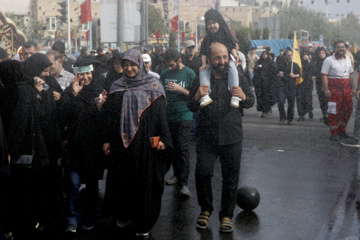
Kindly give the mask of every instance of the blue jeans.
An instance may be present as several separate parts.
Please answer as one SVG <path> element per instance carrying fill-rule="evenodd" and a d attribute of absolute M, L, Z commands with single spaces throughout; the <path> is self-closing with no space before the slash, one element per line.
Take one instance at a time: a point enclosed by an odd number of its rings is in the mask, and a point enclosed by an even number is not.
<path fill-rule="evenodd" d="M 253 80 L 252 82 L 254 75 L 253 71 L 248 70 L 250 71 L 248 71 L 249 75 L 249 84 L 252 88 L 254 86 L 253 84 Z"/>
<path fill-rule="evenodd" d="M 93 226 L 97 217 L 98 213 L 97 207 L 98 197 L 98 181 L 99 180 L 95 179 L 86 183 L 86 189 L 82 190 L 82 194 L 84 194 L 85 201 L 80 202 L 80 194 L 79 190 L 82 182 L 81 177 L 77 172 L 69 171 L 66 177 L 67 185 L 68 201 L 70 209 L 70 216 L 67 216 L 68 224 L 78 225 L 80 221 L 87 226 Z"/>
<path fill-rule="evenodd" d="M 233 86 L 239 86 L 239 78 L 237 68 L 232 60 L 229 62 L 228 79 L 228 89 L 231 90 Z M 211 76 L 211 67 L 208 63 L 208 69 L 204 70 L 200 72 L 200 86 L 204 85 L 208 85 L 209 87 L 209 92 L 211 92 L 210 80 Z"/>

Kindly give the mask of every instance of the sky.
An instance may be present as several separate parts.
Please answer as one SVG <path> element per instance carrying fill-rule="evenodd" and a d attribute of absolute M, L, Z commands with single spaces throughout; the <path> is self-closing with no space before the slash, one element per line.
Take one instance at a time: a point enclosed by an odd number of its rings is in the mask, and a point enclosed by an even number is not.
<path fill-rule="evenodd" d="M 328 0 L 328 8 L 329 18 L 339 18 L 340 16 L 336 17 L 337 13 L 338 15 L 342 15 L 342 14 L 346 16 L 348 13 L 352 12 L 359 17 L 360 17 L 360 0 L 348 0 L 351 2 L 347 3 L 347 0 Z M 325 0 L 315 0 L 316 2 L 316 11 L 320 11 L 326 13 L 326 7 Z M 310 3 L 313 0 L 303 0 L 303 6 L 310 9 L 314 9 L 314 5 Z M 339 1 L 339 3 L 336 2 Z"/>

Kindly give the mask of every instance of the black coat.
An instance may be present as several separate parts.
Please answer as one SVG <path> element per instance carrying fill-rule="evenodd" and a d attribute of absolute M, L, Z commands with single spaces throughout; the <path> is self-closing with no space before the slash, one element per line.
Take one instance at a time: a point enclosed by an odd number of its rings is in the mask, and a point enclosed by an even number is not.
<path fill-rule="evenodd" d="M 199 76 L 199 68 L 200 68 L 202 64 L 201 59 L 199 56 L 195 55 L 193 59 L 193 60 L 190 61 L 187 55 L 187 53 L 186 52 L 183 56 L 182 54 L 182 63 L 186 66 L 190 68 L 195 72 L 196 76 Z"/>
<path fill-rule="evenodd" d="M 211 85 L 211 92 L 209 95 L 214 102 L 200 109 L 200 102 L 193 99 L 200 85 L 199 78 L 195 78 L 190 90 L 187 105 L 190 111 L 195 112 L 200 110 L 197 122 L 197 128 L 196 135 L 203 141 L 213 141 L 219 145 L 228 145 L 242 140 L 242 109 L 252 107 L 254 103 L 254 97 L 251 91 L 247 80 L 243 75 L 239 74 L 239 84 L 246 96 L 246 100 L 240 102 L 240 108 L 234 108 L 230 106 L 231 97 L 231 93 L 228 89 L 228 80 L 227 75 L 220 79 L 215 79 L 212 74 L 210 81 Z"/>
<path fill-rule="evenodd" d="M 94 79 L 89 85 L 84 87 L 77 96 L 73 95 L 71 85 L 67 88 L 65 90 L 62 96 L 60 111 L 61 111 L 61 126 L 64 131 L 62 134 L 63 140 L 67 139 L 66 152 L 63 159 L 65 171 L 74 171 L 80 174 L 82 180 L 86 183 L 87 179 L 95 177 L 101 178 L 102 170 L 102 166 L 100 162 L 101 150 L 101 142 L 99 135 L 101 131 L 100 127 L 101 119 L 100 113 L 95 104 L 95 99 L 104 90 Z"/>

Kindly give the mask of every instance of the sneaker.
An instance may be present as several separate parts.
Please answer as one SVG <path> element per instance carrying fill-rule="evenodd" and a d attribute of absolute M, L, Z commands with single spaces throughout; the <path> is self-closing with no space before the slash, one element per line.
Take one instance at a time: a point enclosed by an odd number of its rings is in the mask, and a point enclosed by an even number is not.
<path fill-rule="evenodd" d="M 339 141 L 340 139 L 338 135 L 331 135 L 330 140 L 331 141 Z"/>
<path fill-rule="evenodd" d="M 352 137 L 348 137 L 340 140 L 341 145 L 342 145 L 349 147 L 360 147 L 360 144 L 358 140 Z"/>
<path fill-rule="evenodd" d="M 266 113 L 263 112 L 261 115 L 261 118 L 265 118 L 266 117 Z"/>
<path fill-rule="evenodd" d="M 176 176 L 172 176 L 170 179 L 166 180 L 166 184 L 169 185 L 173 185 L 177 183 L 178 181 L 177 177 Z"/>
<path fill-rule="evenodd" d="M 204 96 L 200 99 L 200 107 L 204 107 L 213 102 L 213 101 L 209 96 L 209 94 L 208 94 Z"/>
<path fill-rule="evenodd" d="M 180 193 L 184 196 L 190 196 L 190 192 L 187 186 L 183 186 L 180 191 Z"/>
<path fill-rule="evenodd" d="M 234 96 L 232 96 L 231 99 L 231 101 L 230 105 L 235 108 L 239 108 L 239 103 L 241 100 L 241 98 Z"/>
<path fill-rule="evenodd" d="M 69 232 L 76 233 L 77 229 L 77 225 L 73 224 L 68 224 L 66 228 L 65 227 L 65 232 Z"/>

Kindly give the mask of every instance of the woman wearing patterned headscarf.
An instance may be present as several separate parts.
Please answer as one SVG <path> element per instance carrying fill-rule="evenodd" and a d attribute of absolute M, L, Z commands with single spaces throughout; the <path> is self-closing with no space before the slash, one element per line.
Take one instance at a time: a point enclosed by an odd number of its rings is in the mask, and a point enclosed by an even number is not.
<path fill-rule="evenodd" d="M 106 155 L 110 156 L 110 163 L 105 196 L 105 207 L 116 218 L 118 227 L 124 227 L 130 224 L 134 225 L 137 236 L 148 237 L 150 231 L 154 225 L 160 213 L 161 198 L 164 188 L 165 160 L 161 157 L 164 149 L 172 145 L 166 115 L 166 106 L 165 93 L 163 87 L 157 78 L 147 72 L 140 53 L 135 48 L 125 52 L 122 61 L 124 73 L 120 79 L 114 82 L 110 90 L 107 102 L 104 106 L 104 116 L 106 124 L 104 128 L 104 142 L 103 149 Z M 150 137 L 159 136 L 160 140 L 157 148 L 151 148 Z"/>

